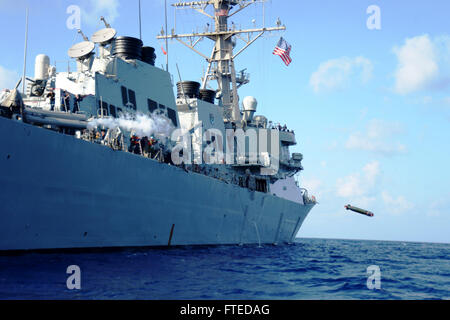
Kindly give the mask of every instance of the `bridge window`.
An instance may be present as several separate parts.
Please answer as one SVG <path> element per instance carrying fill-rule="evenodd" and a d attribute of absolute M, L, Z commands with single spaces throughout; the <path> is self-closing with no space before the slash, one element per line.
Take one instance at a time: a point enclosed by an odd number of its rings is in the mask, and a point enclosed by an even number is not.
<path fill-rule="evenodd" d="M 103 101 L 98 101 L 98 115 L 101 116 L 108 116 L 109 114 L 108 103 L 107 103 Z"/>
<path fill-rule="evenodd" d="M 103 101 L 102 103 L 102 107 L 104 114 L 104 115 L 108 116 L 109 114 L 109 112 L 108 103 L 107 103 Z"/>
<path fill-rule="evenodd" d="M 166 112 L 167 107 L 164 105 L 160 104 L 159 107 L 159 108 L 162 112 L 164 115 Z"/>
<path fill-rule="evenodd" d="M 157 114 L 167 116 L 173 123 L 176 128 L 178 126 L 176 114 L 176 111 L 170 108 L 168 108 L 164 105 L 163 104 L 159 104 L 155 101 L 151 99 L 147 99 L 148 105 L 148 109 L 151 114 L 155 113 L 157 110 Z"/>
<path fill-rule="evenodd" d="M 126 88 L 123 86 L 121 86 L 122 98 L 123 105 L 126 106 L 128 103 L 128 93 L 127 88 Z"/>
<path fill-rule="evenodd" d="M 132 90 L 128 90 L 129 100 L 129 101 L 132 105 L 132 108 L 135 110 L 137 110 L 136 97 L 135 92 Z"/>
<path fill-rule="evenodd" d="M 177 119 L 175 110 L 171 109 L 167 109 L 168 111 L 168 117 L 173 123 L 176 128 L 178 124 L 177 123 Z"/>
<path fill-rule="evenodd" d="M 148 109 L 150 113 L 154 113 L 153 112 L 158 109 L 158 103 L 155 101 L 151 99 L 148 99 Z"/>
<path fill-rule="evenodd" d="M 117 116 L 116 107 L 114 105 L 110 105 L 110 113 L 112 117 L 117 118 Z"/>
<path fill-rule="evenodd" d="M 124 106 L 132 108 L 132 109 L 137 110 L 136 97 L 136 95 L 134 91 L 123 86 L 121 86 L 122 100 Z"/>

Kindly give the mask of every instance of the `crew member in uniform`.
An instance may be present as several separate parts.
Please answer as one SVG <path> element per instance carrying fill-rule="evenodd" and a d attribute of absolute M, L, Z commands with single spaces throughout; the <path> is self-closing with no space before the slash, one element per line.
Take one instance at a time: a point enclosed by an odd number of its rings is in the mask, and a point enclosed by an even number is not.
<path fill-rule="evenodd" d="M 49 110 L 54 111 L 55 103 L 55 93 L 53 89 L 50 89 L 50 92 L 48 93 L 46 97 L 50 99 L 50 103 L 51 109 Z"/>
<path fill-rule="evenodd" d="M 142 138 L 140 142 L 141 149 L 144 156 L 147 156 L 149 152 L 149 138 L 146 136 Z"/>
<path fill-rule="evenodd" d="M 67 91 L 63 91 L 62 100 L 63 98 L 64 111 L 66 112 L 70 112 L 70 95 Z"/>
<path fill-rule="evenodd" d="M 130 143 L 129 152 L 131 153 L 140 154 L 141 152 L 140 144 L 140 140 L 141 140 L 137 135 L 133 134 L 130 139 Z"/>
<path fill-rule="evenodd" d="M 83 99 L 84 98 L 80 95 L 78 94 L 75 96 L 74 103 L 73 113 L 78 113 L 80 110 L 80 103 Z"/>

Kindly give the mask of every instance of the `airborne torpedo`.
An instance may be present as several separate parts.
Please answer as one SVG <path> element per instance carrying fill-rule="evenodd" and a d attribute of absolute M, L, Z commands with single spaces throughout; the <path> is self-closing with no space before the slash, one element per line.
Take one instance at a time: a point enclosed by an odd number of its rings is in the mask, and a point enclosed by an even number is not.
<path fill-rule="evenodd" d="M 348 210 L 365 215 L 370 217 L 374 217 L 374 214 L 372 212 L 356 207 L 350 205 L 346 205 L 345 208 Z"/>

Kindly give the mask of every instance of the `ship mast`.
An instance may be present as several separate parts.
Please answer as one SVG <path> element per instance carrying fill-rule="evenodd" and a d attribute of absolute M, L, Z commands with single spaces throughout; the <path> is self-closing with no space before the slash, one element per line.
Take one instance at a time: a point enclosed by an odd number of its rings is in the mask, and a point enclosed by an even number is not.
<path fill-rule="evenodd" d="M 218 85 L 218 90 L 221 104 L 224 108 L 224 120 L 228 122 L 241 123 L 241 115 L 239 107 L 239 101 L 237 90 L 242 84 L 249 83 L 243 72 L 239 78 L 237 78 L 234 62 L 235 58 L 245 50 L 266 32 L 286 30 L 287 29 L 278 22 L 276 27 L 241 30 L 236 29 L 235 26 L 229 28 L 228 23 L 228 19 L 250 5 L 260 2 L 265 2 L 265 0 L 210 0 L 206 1 L 178 2 L 171 5 L 176 8 L 191 8 L 214 20 L 214 30 L 201 33 L 181 34 L 176 34 L 173 30 L 171 34 L 162 33 L 157 39 L 175 39 L 195 52 L 207 60 L 208 64 L 207 71 L 203 79 L 202 88 L 206 89 L 207 83 L 211 80 L 216 80 Z M 216 43 L 209 57 L 195 48 L 198 43 L 204 38 L 208 38 Z M 246 42 L 245 46 L 236 53 L 233 53 L 233 35 Z M 211 5 L 214 9 L 214 15 L 209 14 L 205 9 Z M 246 38 L 241 36 L 247 34 Z M 188 42 L 184 41 L 188 38 Z"/>

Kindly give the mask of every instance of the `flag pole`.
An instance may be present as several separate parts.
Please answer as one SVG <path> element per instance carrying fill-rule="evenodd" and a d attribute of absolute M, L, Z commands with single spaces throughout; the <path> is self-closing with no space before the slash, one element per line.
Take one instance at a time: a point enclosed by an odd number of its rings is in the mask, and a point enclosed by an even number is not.
<path fill-rule="evenodd" d="M 166 70 L 168 73 L 169 69 L 169 53 L 168 42 L 168 38 L 166 37 Z M 168 34 L 167 19 L 167 0 L 165 0 L 165 26 L 166 32 L 165 30 L 166 35 Z"/>
<path fill-rule="evenodd" d="M 139 2 L 139 28 L 140 40 L 142 40 L 142 32 L 141 17 L 141 0 L 137 1 Z"/>
<path fill-rule="evenodd" d="M 26 11 L 26 27 L 25 38 L 24 57 L 23 73 L 22 84 L 22 94 L 25 94 L 25 90 L 26 74 L 27 53 L 28 35 L 28 26 L 29 14 L 29 10 L 27 6 Z"/>

